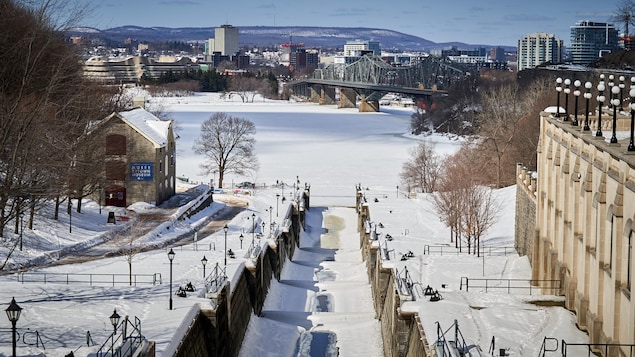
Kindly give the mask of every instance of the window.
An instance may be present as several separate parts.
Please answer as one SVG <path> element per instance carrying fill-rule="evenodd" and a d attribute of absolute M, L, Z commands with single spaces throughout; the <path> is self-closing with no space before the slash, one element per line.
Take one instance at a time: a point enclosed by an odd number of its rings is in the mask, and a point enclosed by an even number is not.
<path fill-rule="evenodd" d="M 609 241 L 608 254 L 609 252 L 608 261 L 608 267 L 612 272 L 612 257 L 613 251 L 614 231 L 614 222 L 615 216 L 611 214 Z"/>
<path fill-rule="evenodd" d="M 106 155 L 126 155 L 126 138 L 124 135 L 116 134 L 111 134 L 106 136 Z"/>
<path fill-rule="evenodd" d="M 631 286 L 631 278 L 632 260 L 633 238 L 633 233 L 632 229 L 629 233 L 628 240 L 627 261 L 626 282 L 626 287 L 630 292 Z"/>

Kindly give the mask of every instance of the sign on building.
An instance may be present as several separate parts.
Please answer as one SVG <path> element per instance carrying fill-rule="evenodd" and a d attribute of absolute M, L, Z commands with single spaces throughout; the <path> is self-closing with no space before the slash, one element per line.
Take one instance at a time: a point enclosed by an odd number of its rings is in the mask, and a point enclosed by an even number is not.
<path fill-rule="evenodd" d="M 132 162 L 130 170 L 131 180 L 138 181 L 153 181 L 153 162 Z"/>

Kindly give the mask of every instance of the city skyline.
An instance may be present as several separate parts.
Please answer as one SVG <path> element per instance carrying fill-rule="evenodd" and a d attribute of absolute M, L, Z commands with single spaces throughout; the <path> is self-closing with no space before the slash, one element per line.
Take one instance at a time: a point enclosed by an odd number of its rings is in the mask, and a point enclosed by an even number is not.
<path fill-rule="evenodd" d="M 256 0 L 243 0 L 236 2 L 206 2 L 202 0 L 137 0 L 133 2 L 122 0 L 105 0 L 90 9 L 91 13 L 81 24 L 101 29 L 130 25 L 146 27 L 217 27 L 224 24 L 236 26 L 308 26 L 331 27 L 362 27 L 392 30 L 419 37 L 438 43 L 449 42 L 463 42 L 469 44 L 516 46 L 519 39 L 530 33 L 543 32 L 553 34 L 564 41 L 565 45 L 569 44 L 570 27 L 581 20 L 613 23 L 621 31 L 623 25 L 614 21 L 612 17 L 618 6 L 619 0 L 612 0 L 607 3 L 593 2 L 586 0 L 574 3 L 540 0 L 520 3 L 498 0 L 476 5 L 468 0 L 457 0 L 449 2 L 421 3 L 414 0 L 406 0 L 390 6 L 358 0 L 340 1 L 322 0 L 319 7 L 308 8 L 297 1 L 281 1 L 260 2 Z"/>

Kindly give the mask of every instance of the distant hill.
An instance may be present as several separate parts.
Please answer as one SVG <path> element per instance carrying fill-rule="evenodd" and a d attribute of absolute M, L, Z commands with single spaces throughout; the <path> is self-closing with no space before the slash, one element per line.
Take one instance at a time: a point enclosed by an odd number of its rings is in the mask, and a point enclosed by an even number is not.
<path fill-rule="evenodd" d="M 460 49 L 468 49 L 480 47 L 490 48 L 498 45 L 472 44 L 467 44 L 459 42 L 437 43 L 418 37 L 391 30 L 370 28 L 324 27 L 292 26 L 279 27 L 263 26 L 237 26 L 239 30 L 239 40 L 241 46 L 260 46 L 279 45 L 283 43 L 304 43 L 305 47 L 336 48 L 342 49 L 347 40 L 378 40 L 384 50 L 403 51 L 427 51 L 454 46 Z M 73 29 L 70 33 L 87 35 L 100 37 L 106 40 L 121 42 L 129 38 L 144 42 L 179 41 L 202 41 L 214 37 L 214 27 L 200 28 L 187 27 L 181 28 L 124 26 L 102 30 L 86 27 Z M 515 50 L 515 48 L 503 46 L 507 50 Z"/>

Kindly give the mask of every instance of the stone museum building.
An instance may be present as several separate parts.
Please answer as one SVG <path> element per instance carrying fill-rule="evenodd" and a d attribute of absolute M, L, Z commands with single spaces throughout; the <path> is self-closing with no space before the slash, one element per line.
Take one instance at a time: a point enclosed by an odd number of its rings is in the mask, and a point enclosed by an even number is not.
<path fill-rule="evenodd" d="M 103 139 L 105 156 L 104 158 L 105 186 L 100 194 L 107 206 L 125 207 L 136 202 L 145 202 L 158 205 L 175 194 L 176 167 L 175 163 L 176 159 L 175 139 L 172 121 L 161 120 L 141 107 L 128 111 L 113 113 L 98 123 L 91 131 L 91 136 Z"/>

